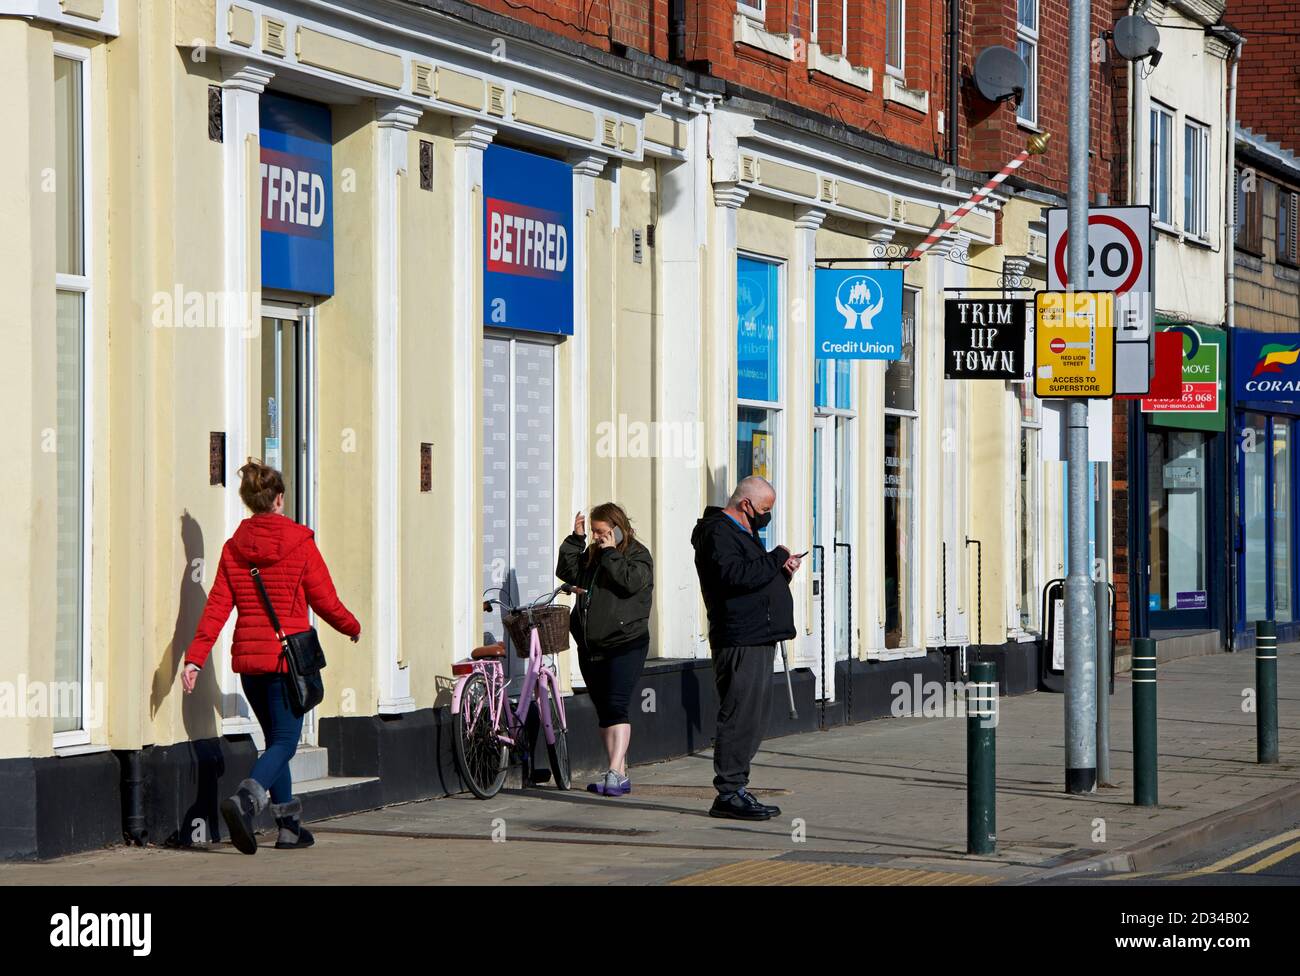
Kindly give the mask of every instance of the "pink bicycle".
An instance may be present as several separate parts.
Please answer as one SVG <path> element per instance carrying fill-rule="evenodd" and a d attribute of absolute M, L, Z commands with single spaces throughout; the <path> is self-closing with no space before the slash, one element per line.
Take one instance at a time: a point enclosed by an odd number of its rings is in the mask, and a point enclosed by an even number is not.
<path fill-rule="evenodd" d="M 459 676 L 454 688 L 452 710 L 456 761 L 463 781 L 477 798 L 490 799 L 500 791 L 507 775 L 511 750 L 520 756 L 526 785 L 547 781 L 535 773 L 525 728 L 531 707 L 536 704 L 541 727 L 546 739 L 551 774 L 558 789 L 568 790 L 571 784 L 566 719 L 553 668 L 544 662 L 544 656 L 567 649 L 569 607 L 554 602 L 558 594 L 580 592 L 578 588 L 564 585 L 522 607 L 514 607 L 498 598 L 484 599 L 485 612 L 495 605 L 505 611 L 505 624 L 520 657 L 528 659 L 518 702 L 509 700 L 503 659 L 508 652 L 504 642 L 475 648 L 469 660 L 453 664 L 453 673 Z M 505 596 L 504 587 L 487 590 Z"/>

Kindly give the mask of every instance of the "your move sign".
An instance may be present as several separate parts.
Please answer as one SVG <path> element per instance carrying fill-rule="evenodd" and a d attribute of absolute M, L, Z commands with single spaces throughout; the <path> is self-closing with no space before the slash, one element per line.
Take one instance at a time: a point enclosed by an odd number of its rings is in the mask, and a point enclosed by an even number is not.
<path fill-rule="evenodd" d="M 945 378 L 1010 381 L 1023 381 L 1026 320 L 1026 303 L 1022 300 L 1000 299 L 950 299 L 945 301 Z"/>

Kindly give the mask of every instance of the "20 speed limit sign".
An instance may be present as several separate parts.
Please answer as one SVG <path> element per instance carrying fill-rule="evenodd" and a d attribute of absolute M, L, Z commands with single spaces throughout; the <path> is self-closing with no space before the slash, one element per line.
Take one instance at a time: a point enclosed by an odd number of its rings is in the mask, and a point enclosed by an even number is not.
<path fill-rule="evenodd" d="M 1088 236 L 1088 283 L 1074 286 L 1087 291 L 1109 291 L 1115 294 L 1114 310 L 1117 346 L 1116 373 L 1116 393 L 1141 394 L 1148 391 L 1150 379 L 1150 347 L 1153 318 L 1153 253 L 1150 207 L 1090 208 Z M 1048 289 L 1053 290 L 1069 289 L 1068 210 L 1063 207 L 1048 210 Z"/>

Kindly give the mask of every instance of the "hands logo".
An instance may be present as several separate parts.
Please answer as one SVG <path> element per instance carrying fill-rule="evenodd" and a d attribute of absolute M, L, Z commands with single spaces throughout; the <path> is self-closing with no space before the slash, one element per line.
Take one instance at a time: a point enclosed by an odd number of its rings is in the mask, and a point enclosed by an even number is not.
<path fill-rule="evenodd" d="M 884 292 L 874 280 L 865 276 L 858 276 L 845 279 L 838 288 L 835 297 L 836 310 L 844 317 L 844 330 L 852 330 L 860 327 L 865 330 L 873 330 L 873 318 L 882 310 L 885 302 Z M 872 302 L 873 293 L 876 299 Z"/>
<path fill-rule="evenodd" d="M 1300 345 L 1292 346 L 1275 343 L 1270 343 L 1261 347 L 1258 360 L 1252 373 L 1252 378 L 1263 373 L 1283 373 L 1282 367 L 1294 365 L 1300 357 Z"/>

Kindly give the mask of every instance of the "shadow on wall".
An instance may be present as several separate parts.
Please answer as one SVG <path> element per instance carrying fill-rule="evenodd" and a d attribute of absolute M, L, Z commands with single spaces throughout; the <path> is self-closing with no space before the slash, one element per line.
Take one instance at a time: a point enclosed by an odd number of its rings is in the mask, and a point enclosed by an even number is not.
<path fill-rule="evenodd" d="M 218 808 L 218 782 L 225 772 L 225 763 L 219 744 L 222 697 L 215 662 L 209 660 L 199 673 L 194 692 L 186 696 L 178 678 L 185 653 L 195 634 L 207 601 L 202 581 L 205 558 L 205 542 L 202 527 L 186 509 L 179 518 L 184 561 L 178 588 L 177 613 L 172 639 L 165 648 L 154 673 L 150 701 L 150 717 L 155 717 L 171 694 L 182 695 L 181 712 L 187 743 L 178 744 L 190 751 L 190 771 L 193 798 L 180 821 L 181 827 L 164 843 L 183 846 L 215 840 Z"/>

